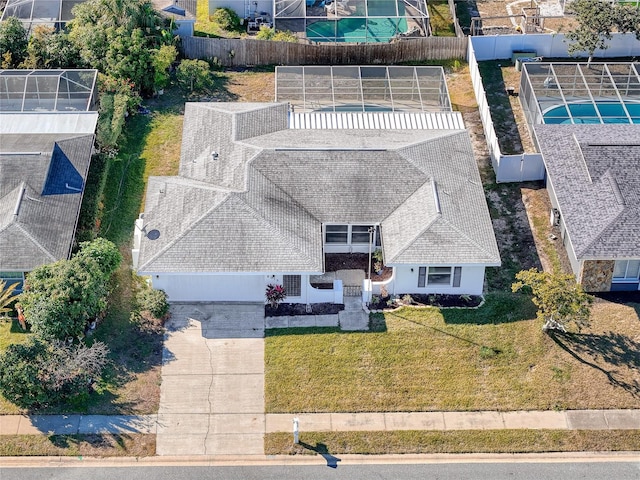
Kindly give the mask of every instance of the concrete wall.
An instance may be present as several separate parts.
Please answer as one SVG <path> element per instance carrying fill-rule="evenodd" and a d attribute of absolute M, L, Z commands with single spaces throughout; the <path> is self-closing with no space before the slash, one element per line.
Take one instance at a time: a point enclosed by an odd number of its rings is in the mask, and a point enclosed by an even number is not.
<path fill-rule="evenodd" d="M 564 34 L 515 34 L 513 35 L 479 36 L 469 37 L 477 60 L 510 59 L 514 51 L 535 51 L 537 56 L 552 57 L 569 57 L 567 50 L 569 44 Z M 609 48 L 605 50 L 596 50 L 595 57 L 630 57 L 640 55 L 640 43 L 633 34 L 613 34 L 611 40 L 607 42 Z"/>
<path fill-rule="evenodd" d="M 590 292 L 606 292 L 611 290 L 611 283 L 615 261 L 611 260 L 586 260 L 582 262 L 582 266 L 578 280 L 582 285 L 585 291 Z"/>

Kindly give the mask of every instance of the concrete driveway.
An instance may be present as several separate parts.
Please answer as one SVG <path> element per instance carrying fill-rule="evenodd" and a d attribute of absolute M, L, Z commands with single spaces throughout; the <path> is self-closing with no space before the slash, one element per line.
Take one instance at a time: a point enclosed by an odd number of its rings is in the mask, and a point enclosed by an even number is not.
<path fill-rule="evenodd" d="M 263 436 L 265 432 L 264 397 L 264 304 L 211 304 L 173 304 L 164 343 L 161 393 L 157 432 L 157 455 L 225 455 L 250 454 L 263 455 Z"/>

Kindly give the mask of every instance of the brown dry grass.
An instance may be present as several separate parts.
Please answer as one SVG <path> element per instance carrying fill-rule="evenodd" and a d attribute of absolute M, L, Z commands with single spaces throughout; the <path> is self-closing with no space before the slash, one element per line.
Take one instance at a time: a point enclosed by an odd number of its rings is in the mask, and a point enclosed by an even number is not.
<path fill-rule="evenodd" d="M 483 26 L 505 27 L 505 33 L 516 33 L 511 21 L 507 18 L 491 20 L 488 18 L 508 15 L 507 4 L 511 4 L 513 0 L 465 0 L 471 6 L 475 5 L 480 16 L 483 20 Z M 577 23 L 574 17 L 568 16 L 557 18 L 550 17 L 543 20 L 544 33 L 564 33 L 576 27 Z M 526 4 L 521 4 L 517 7 L 512 9 L 513 14 L 520 14 L 522 6 L 530 6 Z M 519 22 L 519 18 L 515 20 Z"/>
<path fill-rule="evenodd" d="M 407 431 L 345 432 L 303 432 L 300 436 L 300 445 L 293 445 L 290 433 L 273 433 L 265 435 L 265 454 L 270 455 L 323 455 L 330 462 L 332 455 L 354 454 L 417 454 L 440 453 L 494 453 L 608 451 L 636 451 L 640 449 L 640 430 L 623 430 L 601 431 L 586 430 L 578 431 L 556 430 L 469 430 L 465 431 Z"/>
<path fill-rule="evenodd" d="M 225 84 L 225 88 L 235 101 L 246 102 L 273 102 L 275 99 L 275 72 L 269 71 L 264 72 L 258 71 L 228 71 L 223 74 L 227 79 Z"/>
<path fill-rule="evenodd" d="M 0 436 L 0 456 L 67 456 L 90 457 L 114 457 L 118 456 L 137 457 L 155 456 L 156 435 L 132 434 L 103 434 L 99 435 L 20 435 Z"/>

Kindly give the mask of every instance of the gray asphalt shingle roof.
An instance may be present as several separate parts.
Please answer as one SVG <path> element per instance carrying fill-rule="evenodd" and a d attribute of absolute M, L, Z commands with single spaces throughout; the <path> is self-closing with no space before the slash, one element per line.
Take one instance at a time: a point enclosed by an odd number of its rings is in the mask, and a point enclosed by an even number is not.
<path fill-rule="evenodd" d="M 387 264 L 454 263 L 500 264 L 499 255 L 468 133 L 464 130 L 400 131 L 291 130 L 287 128 L 287 107 L 280 104 L 187 104 L 179 177 L 154 177 L 149 181 L 144 220 L 147 230 L 157 229 L 162 233 L 158 240 L 142 239 L 138 266 L 140 272 L 321 272 L 323 267 L 322 223 L 380 223 Z M 436 212 L 432 181 L 436 182 L 442 213 Z"/>
<path fill-rule="evenodd" d="M 640 254 L 640 125 L 536 125 L 535 130 L 549 178 L 552 184 L 568 234 L 578 259 L 600 259 L 637 258 Z"/>
<path fill-rule="evenodd" d="M 29 271 L 40 265 L 68 257 L 72 246 L 83 193 L 76 188 L 83 188 L 89 166 L 93 144 L 93 135 L 85 135 L 68 138 L 65 134 L 57 142 L 54 135 L 1 135 L 0 140 L 0 226 L 0 270 L 19 271 Z M 52 162 L 54 151 L 57 160 Z"/>

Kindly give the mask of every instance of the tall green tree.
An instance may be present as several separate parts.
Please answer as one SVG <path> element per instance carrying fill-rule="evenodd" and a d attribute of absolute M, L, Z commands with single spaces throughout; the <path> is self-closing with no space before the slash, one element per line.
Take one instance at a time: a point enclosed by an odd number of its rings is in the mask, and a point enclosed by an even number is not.
<path fill-rule="evenodd" d="M 134 83 L 137 91 L 147 94 L 152 93 L 154 82 L 153 55 L 155 50 L 174 41 L 167 22 L 154 10 L 152 4 L 147 0 L 89 0 L 76 6 L 73 11 L 75 18 L 69 23 L 70 37 L 79 50 L 81 60 L 87 67 L 96 68 L 102 72 L 118 79 L 128 80 Z"/>
<path fill-rule="evenodd" d="M 609 0 L 574 0 L 571 4 L 571 8 L 574 12 L 578 23 L 578 27 L 567 33 L 566 37 L 571 41 L 567 51 L 571 54 L 583 52 L 589 53 L 588 64 L 592 61 L 595 50 L 599 49 L 604 50 L 608 48 L 608 42 L 612 37 L 612 32 L 617 31 L 623 33 L 634 33 L 640 40 L 640 12 L 638 8 Z"/>
<path fill-rule="evenodd" d="M 49 340 L 54 339 L 63 340 L 81 338 L 88 323 L 106 310 L 109 282 L 111 275 L 122 259 L 114 244 L 103 239 L 98 239 L 93 242 L 84 243 L 80 253 L 69 260 L 63 260 L 36 268 L 28 274 L 25 283 L 25 290 L 20 298 L 26 320 L 31 326 L 32 332 L 41 338 Z"/>
<path fill-rule="evenodd" d="M 17 18 L 12 16 L 0 23 L 0 56 L 1 68 L 18 68 L 24 61 L 27 55 L 28 37 L 27 32 L 22 24 Z"/>
<path fill-rule="evenodd" d="M 568 324 L 572 322 L 579 327 L 587 325 L 590 314 L 590 308 L 594 298 L 585 292 L 581 285 L 577 283 L 573 275 L 558 273 L 539 272 L 536 268 L 517 272 L 516 277 L 517 282 L 512 283 L 512 291 L 529 290 L 533 296 L 532 302 L 538 307 L 537 316 L 543 323 L 543 331 L 554 330 L 566 331 Z"/>

